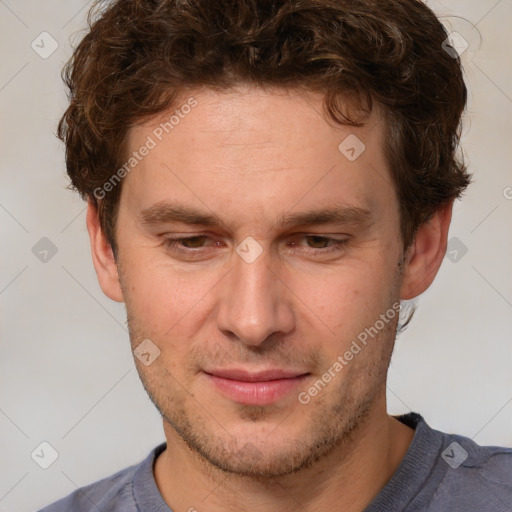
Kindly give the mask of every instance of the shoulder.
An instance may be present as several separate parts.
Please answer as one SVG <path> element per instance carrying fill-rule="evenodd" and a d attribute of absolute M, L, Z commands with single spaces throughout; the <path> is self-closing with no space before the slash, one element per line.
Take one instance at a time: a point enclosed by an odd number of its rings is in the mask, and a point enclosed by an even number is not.
<path fill-rule="evenodd" d="M 152 462 L 157 448 L 150 453 L 146 459 L 139 463 L 121 470 L 110 476 L 78 489 L 67 496 L 52 504 L 40 510 L 39 512 L 98 512 L 99 509 L 103 512 L 138 512 L 138 510 L 133 492 L 133 484 L 134 478 L 137 472 Z"/>
<path fill-rule="evenodd" d="M 436 489 L 434 496 L 434 501 L 451 502 L 454 506 L 453 510 L 469 510 L 508 511 L 512 498 L 512 448 L 496 446 L 481 446 L 469 438 L 463 436 L 444 434 L 445 441 L 441 455 L 445 465 L 445 471 L 442 479 Z"/>
<path fill-rule="evenodd" d="M 411 512 L 463 512 L 474 511 L 497 512 L 509 512 L 512 501 L 512 448 L 497 446 L 483 446 L 468 437 L 440 431 L 429 426 L 420 414 L 412 412 L 395 418 L 415 430 L 415 436 L 401 464 L 392 478 L 367 511 L 400 510 Z"/>

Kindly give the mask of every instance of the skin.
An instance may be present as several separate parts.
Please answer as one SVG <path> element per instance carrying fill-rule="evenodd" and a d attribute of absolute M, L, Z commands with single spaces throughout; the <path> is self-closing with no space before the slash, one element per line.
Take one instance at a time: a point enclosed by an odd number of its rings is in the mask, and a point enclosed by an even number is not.
<path fill-rule="evenodd" d="M 363 510 L 396 472 L 415 432 L 386 413 L 386 376 L 393 347 L 398 314 L 306 405 L 299 403 L 297 393 L 308 389 L 349 349 L 351 342 L 399 300 L 415 298 L 430 286 L 444 257 L 452 204 L 443 205 L 418 231 L 414 242 L 405 252 L 400 236 L 398 203 L 383 149 L 384 121 L 377 105 L 361 128 L 336 125 L 323 113 L 320 94 L 246 87 L 223 92 L 194 90 L 197 105 L 125 178 L 120 201 L 116 235 L 119 250 L 116 261 L 90 202 L 87 217 L 93 259 L 100 284 L 108 298 L 126 303 L 132 350 L 148 337 L 160 350 L 160 356 L 147 367 L 134 358 L 143 384 L 162 415 L 167 447 L 154 464 L 155 480 L 164 499 L 174 511 L 288 511 Z M 221 394 L 210 382 L 203 370 L 230 367 L 249 369 L 292 368 L 308 374 L 298 388 L 275 403 L 259 406 L 241 404 Z M 222 224 L 212 227 L 169 222 L 143 223 L 142 211 L 164 201 L 178 202 L 220 217 Z M 280 216 L 335 205 L 349 205 L 369 211 L 366 221 L 316 225 L 278 226 Z M 162 120 L 156 119 L 130 130 L 127 142 L 131 152 L 143 144 Z M 367 148 L 354 162 L 349 161 L 337 147 L 350 134 L 355 134 Z M 249 235 L 257 241 L 263 252 L 249 264 L 234 250 Z M 174 249 L 164 245 L 167 237 L 206 236 Z M 318 236 L 346 240 L 339 250 L 324 252 L 331 244 Z"/>

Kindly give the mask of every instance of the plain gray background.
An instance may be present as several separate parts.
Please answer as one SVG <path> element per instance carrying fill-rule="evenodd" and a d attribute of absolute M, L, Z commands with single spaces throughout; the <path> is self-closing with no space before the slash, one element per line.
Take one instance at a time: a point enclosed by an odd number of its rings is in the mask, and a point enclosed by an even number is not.
<path fill-rule="evenodd" d="M 94 274 L 85 224 L 85 203 L 66 188 L 63 147 L 53 134 L 67 102 L 59 71 L 70 54 L 70 38 L 82 28 L 89 3 L 82 0 L 0 0 L 0 51 L 1 165 L 0 220 L 2 239 L 0 278 L 1 329 L 0 364 L 0 511 L 30 512 L 76 489 L 144 458 L 152 447 L 164 440 L 160 418 L 140 384 L 129 348 L 124 307 L 104 297 Z M 512 92 L 511 47 L 512 0 L 430 1 L 449 28 L 461 34 L 470 45 L 462 57 L 470 94 L 462 144 L 475 179 L 462 202 L 456 204 L 451 230 L 449 253 L 433 286 L 419 300 L 419 309 L 409 329 L 399 337 L 389 373 L 389 409 L 394 415 L 412 410 L 422 413 L 432 427 L 469 436 L 479 443 L 512 446 L 512 270 L 512 125 Z M 58 452 L 58 459 L 47 469 L 42 469 L 30 456 L 45 440 Z M 41 262 L 41 245 L 43 236 L 50 240 L 57 252 Z M 59 47 L 48 56 L 53 44 Z"/>

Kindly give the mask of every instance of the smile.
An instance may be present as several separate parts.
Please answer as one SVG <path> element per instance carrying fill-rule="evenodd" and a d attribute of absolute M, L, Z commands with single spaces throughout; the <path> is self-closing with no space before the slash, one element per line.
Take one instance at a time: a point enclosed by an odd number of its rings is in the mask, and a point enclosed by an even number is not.
<path fill-rule="evenodd" d="M 244 370 L 235 369 L 233 370 L 212 370 L 204 373 L 211 385 L 219 392 L 227 398 L 241 404 L 248 405 L 267 405 L 275 403 L 282 399 L 295 390 L 301 385 L 309 373 L 278 369 L 268 370 L 261 372 L 251 373 Z"/>

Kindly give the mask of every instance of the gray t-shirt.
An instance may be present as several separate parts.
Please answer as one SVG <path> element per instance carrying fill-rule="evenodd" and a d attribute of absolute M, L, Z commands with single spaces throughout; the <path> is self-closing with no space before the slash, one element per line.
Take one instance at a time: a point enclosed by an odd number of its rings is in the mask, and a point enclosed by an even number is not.
<path fill-rule="evenodd" d="M 466 437 L 443 433 L 429 427 L 420 414 L 412 413 L 395 417 L 416 431 L 413 440 L 397 471 L 364 512 L 512 512 L 512 448 L 495 447 L 491 446 L 483 447 Z M 165 448 L 164 443 L 157 447 L 140 463 L 125 469 L 107 478 L 77 490 L 68 496 L 39 512 L 173 512 L 163 500 L 156 485 L 153 473 L 153 465 L 156 458 Z"/>

